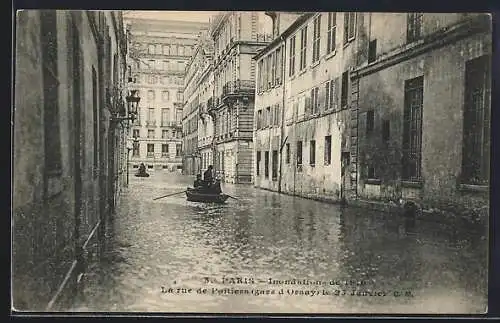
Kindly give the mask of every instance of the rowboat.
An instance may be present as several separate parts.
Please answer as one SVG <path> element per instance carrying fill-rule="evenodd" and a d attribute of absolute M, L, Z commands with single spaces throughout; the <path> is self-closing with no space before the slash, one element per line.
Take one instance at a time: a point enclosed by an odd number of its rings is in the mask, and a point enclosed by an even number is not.
<path fill-rule="evenodd" d="M 224 194 L 217 194 L 205 192 L 203 192 L 197 189 L 191 188 L 187 188 L 186 192 L 187 200 L 193 202 L 215 203 L 219 203 L 221 204 L 225 202 L 229 197 L 228 195 Z"/>
<path fill-rule="evenodd" d="M 147 173 L 136 173 L 135 176 L 138 177 L 148 177 L 151 176 Z"/>

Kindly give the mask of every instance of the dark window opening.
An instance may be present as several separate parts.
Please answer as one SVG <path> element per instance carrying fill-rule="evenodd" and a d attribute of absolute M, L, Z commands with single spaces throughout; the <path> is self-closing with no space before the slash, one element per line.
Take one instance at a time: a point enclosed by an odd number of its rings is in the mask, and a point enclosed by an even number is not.
<path fill-rule="evenodd" d="M 342 74 L 342 79 L 341 98 L 341 106 L 344 107 L 347 105 L 348 101 L 348 90 L 349 82 L 348 77 L 348 73 L 347 71 Z"/>
<path fill-rule="evenodd" d="M 278 175 L 278 152 L 277 150 L 273 150 L 272 153 L 272 180 L 276 180 Z"/>
<path fill-rule="evenodd" d="M 370 179 L 376 179 L 375 173 L 375 169 L 373 165 L 369 165 L 367 168 L 367 178 Z"/>
<path fill-rule="evenodd" d="M 260 174 L 260 168 L 261 156 L 261 152 L 259 151 L 257 151 L 256 162 L 256 175 L 259 176 Z"/>
<path fill-rule="evenodd" d="M 421 179 L 421 155 L 422 133 L 423 93 L 423 77 L 419 77 L 405 81 L 404 114 L 403 148 L 403 180 L 417 181 Z"/>
<path fill-rule="evenodd" d="M 310 143 L 310 165 L 313 166 L 315 165 L 315 155 L 316 149 L 315 140 L 311 140 Z"/>
<path fill-rule="evenodd" d="M 376 60 L 376 52 L 377 40 L 375 39 L 371 41 L 370 41 L 368 49 L 368 63 L 370 63 Z"/>
<path fill-rule="evenodd" d="M 289 164 L 290 162 L 290 156 L 291 154 L 290 149 L 290 145 L 288 142 L 286 145 L 286 163 Z"/>
<path fill-rule="evenodd" d="M 264 156 L 264 177 L 267 178 L 269 177 L 269 151 L 265 151 Z"/>
<path fill-rule="evenodd" d="M 374 111 L 372 110 L 368 110 L 366 116 L 366 132 L 367 134 L 371 133 L 374 129 Z"/>
<path fill-rule="evenodd" d="M 297 144 L 297 165 L 302 165 L 302 141 L 298 141 Z"/>
<path fill-rule="evenodd" d="M 423 14 L 421 13 L 408 13 L 407 16 L 407 40 L 408 42 L 412 42 L 418 40 L 422 35 Z"/>
<path fill-rule="evenodd" d="M 388 120 L 383 120 L 382 125 L 382 137 L 383 141 L 388 141 L 390 138 L 390 121 Z"/>
<path fill-rule="evenodd" d="M 330 165 L 331 163 L 331 135 L 327 136 L 325 136 L 325 141 L 324 160 L 324 164 L 326 165 Z"/>
<path fill-rule="evenodd" d="M 462 171 L 462 182 L 467 184 L 478 185 L 488 185 L 489 181 L 490 155 L 490 97 L 491 86 L 490 82 L 491 74 L 491 67 L 490 56 L 483 56 L 478 58 L 471 60 L 466 63 L 465 78 L 465 95 L 463 148 Z"/>

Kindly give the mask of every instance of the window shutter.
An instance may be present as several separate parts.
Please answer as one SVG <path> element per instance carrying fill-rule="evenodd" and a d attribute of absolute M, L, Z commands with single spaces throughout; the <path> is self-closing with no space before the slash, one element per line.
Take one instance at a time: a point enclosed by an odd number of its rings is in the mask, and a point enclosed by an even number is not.
<path fill-rule="evenodd" d="M 306 96 L 305 99 L 305 115 L 308 116 L 311 114 L 311 100 L 313 93 L 314 90 L 311 90 L 311 96 Z"/>
<path fill-rule="evenodd" d="M 325 87 L 324 106 L 324 110 L 328 110 L 331 106 L 330 105 L 330 87 L 331 81 L 329 81 L 325 83 Z"/>
<path fill-rule="evenodd" d="M 322 87 L 318 87 L 318 100 L 318 111 L 316 112 L 321 112 L 325 110 L 326 110 L 326 99 L 325 101 L 326 95 L 325 97 L 326 92 L 324 88 Z"/>
<path fill-rule="evenodd" d="M 339 94 L 339 87 L 340 77 L 336 77 L 338 78 L 335 78 L 331 92 L 333 92 L 333 103 L 332 108 L 336 110 L 338 110 L 339 104 L 339 99 L 340 101 Z"/>

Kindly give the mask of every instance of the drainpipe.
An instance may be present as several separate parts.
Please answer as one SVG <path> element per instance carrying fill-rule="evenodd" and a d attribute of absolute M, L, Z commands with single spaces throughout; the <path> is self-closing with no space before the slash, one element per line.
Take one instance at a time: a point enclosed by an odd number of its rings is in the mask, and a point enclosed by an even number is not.
<path fill-rule="evenodd" d="M 286 137 L 284 140 L 284 122 L 286 97 L 285 92 L 286 91 L 285 86 L 286 72 L 285 74 L 286 60 L 286 42 L 282 34 L 280 38 L 283 44 L 282 67 L 282 101 L 281 122 L 280 146 L 279 155 L 279 172 L 278 189 L 278 193 L 281 193 L 282 189 L 282 180 L 283 172 L 282 168 L 283 166 L 282 155 L 282 151 L 286 141 Z"/>

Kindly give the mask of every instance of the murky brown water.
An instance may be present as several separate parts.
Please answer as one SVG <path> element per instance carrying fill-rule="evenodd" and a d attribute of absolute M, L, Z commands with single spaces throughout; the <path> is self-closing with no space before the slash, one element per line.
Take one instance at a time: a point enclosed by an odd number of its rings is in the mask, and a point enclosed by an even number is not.
<path fill-rule="evenodd" d="M 84 297 L 72 310 L 81 311 L 250 313 L 482 313 L 486 310 L 487 270 L 487 228 L 463 227 L 425 222 L 419 222 L 409 231 L 403 221 L 393 215 L 353 208 L 347 208 L 255 189 L 250 186 L 224 186 L 223 190 L 240 200 L 229 199 L 225 205 L 213 205 L 187 202 L 183 194 L 154 201 L 152 198 L 185 189 L 191 178 L 156 172 L 149 178 L 131 178 L 130 186 L 123 196 L 110 233 L 112 242 L 101 266 L 93 269 L 88 275 Z M 231 277 L 240 277 L 243 281 L 232 281 Z"/>

